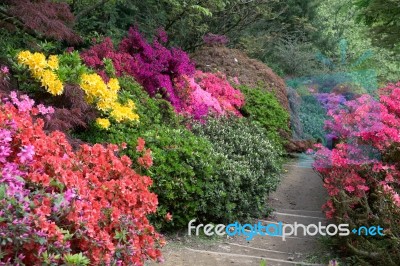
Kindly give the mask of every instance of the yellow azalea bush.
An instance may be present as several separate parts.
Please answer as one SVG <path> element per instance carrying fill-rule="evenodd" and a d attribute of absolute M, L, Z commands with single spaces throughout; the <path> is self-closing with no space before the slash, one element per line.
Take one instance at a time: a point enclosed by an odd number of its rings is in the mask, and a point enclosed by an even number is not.
<path fill-rule="evenodd" d="M 18 54 L 17 58 L 19 63 L 23 65 L 28 67 L 31 72 L 33 77 L 41 82 L 41 84 L 50 94 L 55 95 L 61 95 L 63 92 L 63 84 L 59 79 L 55 72 L 58 68 L 58 57 L 55 55 L 50 55 L 47 61 L 44 54 L 36 52 L 32 53 L 29 51 L 23 51 Z"/>
<path fill-rule="evenodd" d="M 139 117 L 133 110 L 136 108 L 134 103 L 129 99 L 124 105 L 119 102 L 118 94 L 120 87 L 118 79 L 112 77 L 106 84 L 101 76 L 95 73 L 84 73 L 79 75 L 80 79 L 79 85 L 84 92 L 88 103 L 93 105 L 104 114 L 112 118 L 117 122 L 128 121 L 138 121 Z M 63 92 L 63 84 L 57 75 L 57 71 L 59 68 L 59 58 L 55 55 L 50 55 L 47 60 L 45 55 L 37 52 L 33 53 L 29 51 L 21 51 L 17 56 L 18 63 L 27 67 L 30 71 L 33 77 L 41 82 L 41 84 L 51 95 L 61 95 Z M 95 123 L 101 128 L 108 129 L 110 125 L 109 119 L 105 118 L 98 118 Z"/>
<path fill-rule="evenodd" d="M 120 88 L 119 83 L 117 79 L 111 78 L 107 84 L 103 80 L 99 75 L 94 73 L 95 74 L 86 74 L 82 75 L 80 84 L 81 88 L 85 91 L 87 100 L 90 104 L 95 104 L 98 109 L 104 112 L 110 112 L 110 116 L 118 122 L 125 120 L 132 121 L 137 121 L 140 117 L 132 111 L 135 107 L 134 103 L 130 99 L 124 106 L 118 102 L 118 92 Z"/>

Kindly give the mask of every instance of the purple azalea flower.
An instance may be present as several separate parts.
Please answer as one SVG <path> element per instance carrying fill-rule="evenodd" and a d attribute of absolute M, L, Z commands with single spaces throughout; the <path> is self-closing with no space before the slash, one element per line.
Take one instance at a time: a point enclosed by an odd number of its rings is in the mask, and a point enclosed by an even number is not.
<path fill-rule="evenodd" d="M 25 163 L 32 160 L 34 155 L 35 155 L 34 146 L 32 145 L 25 145 L 19 149 L 21 149 L 21 152 L 16 155 L 20 158 L 21 163 Z"/>

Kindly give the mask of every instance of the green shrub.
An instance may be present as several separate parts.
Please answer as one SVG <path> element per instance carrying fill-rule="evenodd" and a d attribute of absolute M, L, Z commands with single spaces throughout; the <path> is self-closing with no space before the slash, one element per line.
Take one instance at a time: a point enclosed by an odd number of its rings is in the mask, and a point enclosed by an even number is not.
<path fill-rule="evenodd" d="M 324 123 L 326 119 L 326 110 L 323 108 L 314 95 L 302 96 L 302 103 L 301 103 L 299 116 L 304 132 L 304 138 L 307 139 L 321 140 L 325 145 L 325 138 Z"/>
<path fill-rule="evenodd" d="M 284 131 L 289 132 L 289 115 L 287 111 L 282 107 L 277 99 L 274 94 L 269 92 L 264 89 L 260 88 L 250 88 L 242 85 L 239 89 L 244 93 L 245 97 L 245 104 L 242 108 L 242 114 L 250 119 L 259 123 L 263 127 L 267 130 L 267 135 L 269 139 L 277 143 L 274 144 L 283 144 L 285 140 L 280 136 L 279 131 Z"/>
<path fill-rule="evenodd" d="M 213 206 L 215 217 L 227 221 L 234 219 L 240 219 L 245 220 L 251 217 L 256 217 L 265 216 L 268 209 L 266 203 L 266 198 L 268 193 L 275 190 L 280 178 L 279 174 L 281 165 L 280 152 L 268 139 L 264 129 L 258 125 L 250 122 L 244 119 L 226 118 L 221 118 L 217 119 L 210 119 L 204 124 L 195 124 L 192 129 L 197 135 L 208 139 L 213 145 L 213 149 L 220 159 L 218 165 L 217 172 L 218 180 L 223 183 L 225 194 L 219 199 L 223 202 L 214 201 Z"/>

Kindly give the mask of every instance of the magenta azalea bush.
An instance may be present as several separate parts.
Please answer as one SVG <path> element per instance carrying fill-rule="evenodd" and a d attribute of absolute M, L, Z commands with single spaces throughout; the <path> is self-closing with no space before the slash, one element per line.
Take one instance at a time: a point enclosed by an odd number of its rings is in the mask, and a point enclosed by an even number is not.
<path fill-rule="evenodd" d="M 326 122 L 326 130 L 340 142 L 331 150 L 321 145 L 318 146 L 314 167 L 323 178 L 325 187 L 330 195 L 325 207 L 327 218 L 332 219 L 339 223 L 347 223 L 353 228 L 364 226 L 378 225 L 384 228 L 385 236 L 372 238 L 354 235 L 343 239 L 347 248 L 354 253 L 377 262 L 385 261 L 390 265 L 395 265 L 400 259 L 400 144 L 400 82 L 381 89 L 379 99 L 376 99 L 369 95 L 363 95 L 342 105 L 325 103 L 324 107 L 329 107 L 328 115 L 330 119 Z M 341 97 L 335 97 L 334 101 L 341 101 Z"/>

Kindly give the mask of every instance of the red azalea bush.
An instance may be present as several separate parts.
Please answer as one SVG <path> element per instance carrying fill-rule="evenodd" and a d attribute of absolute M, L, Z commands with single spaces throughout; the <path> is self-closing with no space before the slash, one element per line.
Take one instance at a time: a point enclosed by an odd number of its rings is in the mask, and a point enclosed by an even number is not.
<path fill-rule="evenodd" d="M 85 264 L 96 265 L 142 265 L 146 259 L 161 259 L 159 247 L 163 245 L 164 240 L 149 223 L 146 216 L 156 210 L 158 197 L 147 189 L 153 183 L 149 177 L 140 175 L 131 169 L 131 161 L 127 156 L 117 157 L 118 147 L 114 145 L 103 146 L 97 143 L 93 146 L 83 145 L 75 152 L 68 143 L 64 134 L 57 131 L 47 134 L 43 130 L 44 121 L 39 116 L 51 113 L 53 109 L 42 106 L 34 107 L 34 101 L 23 95 L 20 100 L 12 93 L 10 101 L 0 104 L 0 196 L 1 216 L 0 221 L 1 263 L 12 264 L 59 264 L 78 259 L 73 255 L 80 254 L 87 260 Z M 145 150 L 146 167 L 151 165 L 149 157 L 150 153 Z"/>
<path fill-rule="evenodd" d="M 81 57 L 87 66 L 92 68 L 107 82 L 109 78 L 105 70 L 105 64 L 104 59 L 111 59 L 117 76 L 121 76 L 125 73 L 129 73 L 130 69 L 130 61 L 132 60 L 132 56 L 128 53 L 125 53 L 121 51 L 116 51 L 112 42 L 111 38 L 106 37 L 103 42 L 94 45 L 89 49 L 81 53 Z"/>
<path fill-rule="evenodd" d="M 165 32 L 160 30 L 152 43 L 147 42 L 137 29 L 131 28 L 127 37 L 122 40 L 117 51 L 108 37 L 104 42 L 96 45 L 81 54 L 84 61 L 87 65 L 93 68 L 107 81 L 108 77 L 106 72 L 104 59 L 110 59 L 115 69 L 115 75 L 120 76 L 126 74 L 134 77 L 145 89 L 152 97 L 159 93 L 171 103 L 177 112 L 200 119 L 210 113 L 219 115 L 230 112 L 240 117 L 238 109 L 244 104 L 244 97 L 240 91 L 236 90 L 230 85 L 225 76 L 219 73 L 215 74 L 196 71 L 194 65 L 187 54 L 182 50 L 175 48 L 168 49 L 164 45 L 167 40 Z"/>
<path fill-rule="evenodd" d="M 325 187 L 329 194 L 329 199 L 325 206 L 327 218 L 333 219 L 339 223 L 348 223 L 352 229 L 361 226 L 367 226 L 378 225 L 384 228 L 385 237 L 368 237 L 352 235 L 343 239 L 349 251 L 374 262 L 384 262 L 394 266 L 400 259 L 400 118 L 400 81 L 396 84 L 390 84 L 382 89 L 378 100 L 368 95 L 363 95 L 354 100 L 344 103 L 344 107 L 331 108 L 328 112 L 330 119 L 326 123 L 326 130 L 340 142 L 332 150 L 319 146 L 316 155 L 315 168 L 323 178 Z"/>

